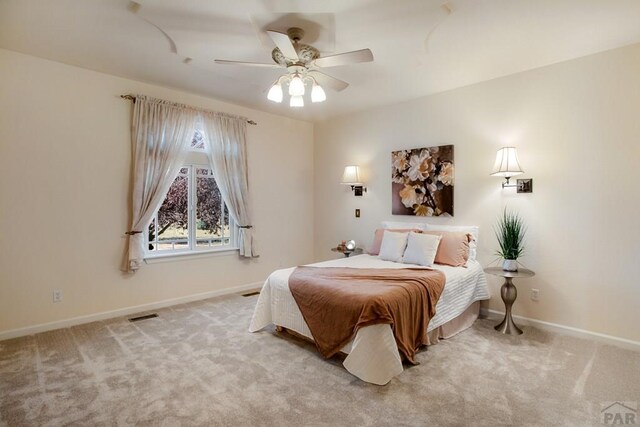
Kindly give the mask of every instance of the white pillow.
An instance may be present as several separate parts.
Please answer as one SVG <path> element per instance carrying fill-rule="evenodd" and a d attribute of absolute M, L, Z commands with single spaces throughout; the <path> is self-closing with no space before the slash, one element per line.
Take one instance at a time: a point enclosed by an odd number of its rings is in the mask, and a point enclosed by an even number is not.
<path fill-rule="evenodd" d="M 439 244 L 441 239 L 441 235 L 435 235 L 410 232 L 408 238 L 407 245 L 402 262 L 409 264 L 415 264 L 423 266 L 433 266 Z"/>
<path fill-rule="evenodd" d="M 424 231 L 442 231 L 463 232 L 470 233 L 473 237 L 473 241 L 470 242 L 469 247 L 469 256 L 468 261 L 472 261 L 476 260 L 477 252 L 477 245 L 479 233 L 479 226 L 462 226 L 444 225 L 426 224 Z"/>
<path fill-rule="evenodd" d="M 402 258 L 405 250 L 409 233 L 393 232 L 385 231 L 383 235 L 380 251 L 378 255 L 381 259 L 396 262 L 402 262 Z"/>
<path fill-rule="evenodd" d="M 425 230 L 427 225 L 426 223 L 414 222 L 408 222 L 386 221 L 382 221 L 382 229 L 408 229 Z"/>

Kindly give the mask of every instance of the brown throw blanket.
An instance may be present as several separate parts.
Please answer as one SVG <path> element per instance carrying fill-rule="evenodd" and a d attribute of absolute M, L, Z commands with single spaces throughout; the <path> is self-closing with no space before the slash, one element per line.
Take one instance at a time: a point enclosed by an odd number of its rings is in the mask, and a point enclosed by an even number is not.
<path fill-rule="evenodd" d="M 411 363 L 415 363 L 414 356 L 422 344 L 430 320 L 435 314 L 435 307 L 444 287 L 445 277 L 443 273 L 436 270 L 414 269 L 360 269 L 354 268 L 312 267 L 304 266 L 296 268 L 289 278 L 289 286 L 295 300 L 312 334 L 317 347 L 323 356 L 330 357 L 336 353 L 354 337 L 359 328 L 377 324 L 390 324 L 401 355 Z"/>

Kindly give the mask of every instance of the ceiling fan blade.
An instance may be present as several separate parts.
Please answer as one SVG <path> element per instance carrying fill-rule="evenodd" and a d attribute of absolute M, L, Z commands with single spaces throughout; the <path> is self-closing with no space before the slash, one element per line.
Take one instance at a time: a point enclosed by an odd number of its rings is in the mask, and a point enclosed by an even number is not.
<path fill-rule="evenodd" d="M 247 62 L 239 61 L 223 60 L 215 59 L 214 62 L 218 64 L 229 65 L 233 65 L 250 66 L 254 67 L 275 68 L 281 68 L 281 66 L 277 64 L 273 63 L 263 63 Z"/>
<path fill-rule="evenodd" d="M 328 87 L 336 91 L 341 91 L 345 89 L 349 86 L 349 83 L 318 71 L 312 71 L 307 74 L 314 78 L 320 86 Z"/>
<path fill-rule="evenodd" d="M 344 53 L 322 57 L 315 60 L 315 65 L 322 67 L 331 67 L 352 64 L 354 63 L 369 62 L 373 61 L 373 55 L 370 49 L 363 49 L 360 50 Z"/>
<path fill-rule="evenodd" d="M 282 33 L 268 30 L 267 33 L 275 44 L 286 58 L 298 61 L 299 57 L 291 40 L 287 34 Z"/>

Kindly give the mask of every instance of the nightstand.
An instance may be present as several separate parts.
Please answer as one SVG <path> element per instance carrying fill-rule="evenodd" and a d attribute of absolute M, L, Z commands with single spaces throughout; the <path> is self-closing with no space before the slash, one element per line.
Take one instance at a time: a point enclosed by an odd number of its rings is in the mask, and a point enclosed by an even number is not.
<path fill-rule="evenodd" d="M 527 278 L 532 277 L 536 274 L 532 270 L 524 269 L 520 269 L 514 272 L 506 271 L 499 267 L 489 267 L 484 269 L 487 274 L 503 277 L 505 281 L 501 288 L 501 296 L 505 306 L 505 316 L 503 321 L 494 328 L 504 334 L 519 335 L 524 332 L 516 326 L 512 318 L 512 306 L 517 297 L 517 290 L 512 281 L 515 278 Z"/>
<path fill-rule="evenodd" d="M 331 251 L 336 252 L 343 253 L 344 257 L 348 257 L 352 254 L 356 254 L 356 255 L 364 253 L 362 248 L 356 248 L 352 250 L 343 250 L 336 247 L 333 248 L 331 248 Z"/>

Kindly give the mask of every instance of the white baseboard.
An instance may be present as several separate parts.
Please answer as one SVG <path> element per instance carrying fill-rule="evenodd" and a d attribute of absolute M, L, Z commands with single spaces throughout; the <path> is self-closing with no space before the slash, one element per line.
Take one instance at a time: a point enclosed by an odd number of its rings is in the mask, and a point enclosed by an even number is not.
<path fill-rule="evenodd" d="M 513 315 L 513 318 L 523 325 L 538 327 L 539 329 L 561 333 L 581 338 L 585 338 L 634 350 L 640 350 L 640 342 L 623 338 L 582 329 L 563 325 L 517 315 Z M 505 313 L 496 310 L 481 308 L 480 316 L 489 317 L 502 318 Z"/>
<path fill-rule="evenodd" d="M 124 316 L 145 311 L 153 310 L 175 305 L 236 293 L 262 288 L 263 282 L 255 282 L 248 284 L 202 293 L 135 306 L 87 315 L 51 322 L 0 332 L 0 341 L 34 334 L 67 327 Z"/>

